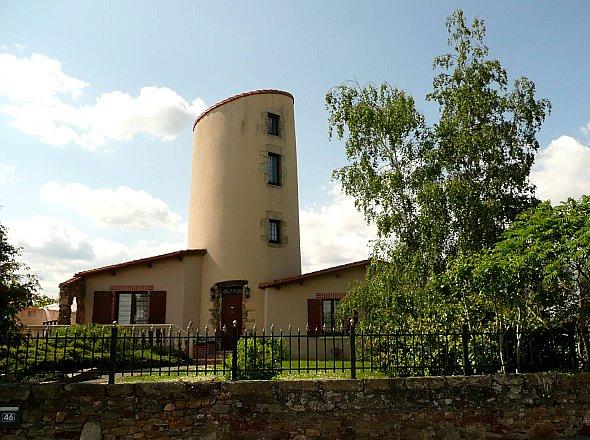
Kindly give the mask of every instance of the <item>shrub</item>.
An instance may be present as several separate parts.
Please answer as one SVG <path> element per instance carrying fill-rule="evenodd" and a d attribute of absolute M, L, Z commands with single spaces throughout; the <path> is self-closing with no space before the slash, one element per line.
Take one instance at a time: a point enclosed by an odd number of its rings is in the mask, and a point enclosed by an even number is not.
<path fill-rule="evenodd" d="M 287 349 L 281 340 L 273 338 L 244 337 L 239 339 L 237 346 L 237 367 L 238 365 L 237 379 L 242 380 L 268 380 L 273 378 L 279 374 L 282 370 L 282 363 L 287 357 Z M 226 363 L 231 371 L 231 353 L 226 359 Z"/>
<path fill-rule="evenodd" d="M 8 339 L 0 338 L 0 381 L 20 380 L 53 379 L 63 378 L 65 374 L 91 368 L 104 372 L 109 367 L 111 327 L 96 325 L 76 325 L 65 328 L 61 326 L 51 330 L 50 334 L 36 336 L 24 335 Z M 177 340 L 167 338 L 163 340 L 155 334 L 137 333 L 132 337 L 128 331 L 119 328 L 116 353 L 116 363 L 118 371 L 133 369 L 137 371 L 141 369 L 183 365 L 190 361 L 187 357 L 184 339 L 179 347 Z"/>

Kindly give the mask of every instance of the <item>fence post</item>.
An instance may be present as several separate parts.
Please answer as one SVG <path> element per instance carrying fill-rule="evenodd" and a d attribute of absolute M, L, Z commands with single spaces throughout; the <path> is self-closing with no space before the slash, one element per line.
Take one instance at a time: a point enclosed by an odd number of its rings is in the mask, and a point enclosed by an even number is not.
<path fill-rule="evenodd" d="M 463 323 L 462 328 L 462 337 L 463 359 L 463 371 L 466 376 L 472 374 L 472 370 L 469 359 L 469 340 L 470 336 L 469 333 L 469 329 L 467 323 Z"/>
<path fill-rule="evenodd" d="M 233 339 L 235 343 L 232 347 L 232 363 L 231 380 L 233 381 L 237 380 L 237 368 L 238 370 L 237 361 L 237 352 L 238 340 L 239 334 L 238 336 L 237 320 L 234 320 L 232 329 Z"/>
<path fill-rule="evenodd" d="M 350 321 L 350 339 L 351 361 L 351 379 L 355 379 L 357 378 L 356 371 L 356 355 L 355 332 L 355 326 L 354 321 L 352 318 Z"/>
<path fill-rule="evenodd" d="M 116 349 L 118 333 L 118 328 L 115 322 L 111 328 L 110 348 L 109 367 L 109 375 L 108 384 L 115 384 L 116 360 Z"/>

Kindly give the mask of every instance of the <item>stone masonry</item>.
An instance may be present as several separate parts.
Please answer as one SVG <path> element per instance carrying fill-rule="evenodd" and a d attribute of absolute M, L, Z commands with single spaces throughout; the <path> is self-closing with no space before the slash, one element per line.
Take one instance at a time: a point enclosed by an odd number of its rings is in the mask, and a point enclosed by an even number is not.
<path fill-rule="evenodd" d="M 1 439 L 52 438 L 118 439 L 164 438 L 218 439 L 389 439 L 465 439 L 496 438 L 519 439 L 584 438 L 590 434 L 590 372 L 576 375 L 542 374 L 392 379 L 306 381 L 180 382 L 124 384 L 17 384 L 0 386 L 0 406 L 20 405 L 24 410 L 22 424 L 17 427 L 1 427 Z"/>

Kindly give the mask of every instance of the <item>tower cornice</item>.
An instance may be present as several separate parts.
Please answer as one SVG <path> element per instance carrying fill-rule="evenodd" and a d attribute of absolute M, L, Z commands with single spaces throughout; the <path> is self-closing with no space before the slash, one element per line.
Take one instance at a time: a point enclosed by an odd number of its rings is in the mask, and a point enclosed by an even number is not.
<path fill-rule="evenodd" d="M 265 94 L 276 94 L 283 95 L 289 97 L 294 100 L 293 95 L 289 92 L 276 89 L 262 89 L 246 92 L 232 96 L 216 103 L 209 107 L 198 116 L 195 121 L 193 125 L 193 131 L 198 123 L 201 119 L 212 111 L 230 102 L 246 97 L 254 95 Z"/>

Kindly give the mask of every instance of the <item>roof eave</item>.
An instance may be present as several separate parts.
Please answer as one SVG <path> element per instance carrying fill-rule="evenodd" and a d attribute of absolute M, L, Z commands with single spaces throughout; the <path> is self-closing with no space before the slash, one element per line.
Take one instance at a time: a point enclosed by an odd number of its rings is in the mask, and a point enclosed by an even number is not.
<path fill-rule="evenodd" d="M 97 268 L 79 272 L 74 274 L 74 277 L 64 283 L 72 282 L 74 279 L 112 270 L 116 270 L 122 268 L 139 264 L 149 263 L 155 261 L 176 257 L 180 258 L 189 255 L 203 255 L 206 253 L 206 249 L 187 249 L 185 250 L 181 250 L 159 255 L 138 259 Z"/>
<path fill-rule="evenodd" d="M 363 266 L 367 266 L 371 261 L 367 259 L 328 268 L 295 276 L 272 280 L 261 283 L 257 286 L 261 289 L 272 288 L 278 288 L 284 285 L 296 282 L 302 282 L 307 279 L 314 277 L 347 270 Z"/>

